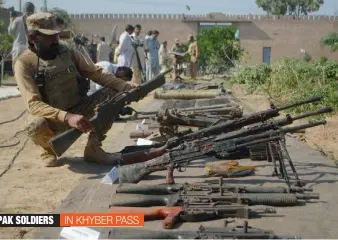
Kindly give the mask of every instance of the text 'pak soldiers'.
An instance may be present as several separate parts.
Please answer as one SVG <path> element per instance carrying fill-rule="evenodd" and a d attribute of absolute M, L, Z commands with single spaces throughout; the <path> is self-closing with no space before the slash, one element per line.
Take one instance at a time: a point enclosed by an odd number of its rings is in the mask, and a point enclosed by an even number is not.
<path fill-rule="evenodd" d="M 42 147 L 43 152 L 41 157 L 45 166 L 49 167 L 57 165 L 56 156 L 48 143 L 50 139 L 70 128 L 75 128 L 84 133 L 89 133 L 88 141 L 84 151 L 84 160 L 86 161 L 112 165 L 122 164 L 132 160 L 124 158 L 121 153 L 107 153 L 102 150 L 101 143 L 97 138 L 92 126 L 88 119 L 94 116 L 96 107 L 103 102 L 115 96 L 119 92 L 126 91 L 133 88 L 129 83 L 122 80 L 109 73 L 104 73 L 101 68 L 97 67 L 92 63 L 85 60 L 83 56 L 77 50 L 68 47 L 64 44 L 59 42 L 58 35 L 59 31 L 56 26 L 55 16 L 49 13 L 40 12 L 27 17 L 28 41 L 29 49 L 22 53 L 14 65 L 15 71 L 15 77 L 23 99 L 30 114 L 31 120 L 27 130 L 28 135 L 35 144 Z M 87 92 L 83 88 L 83 83 L 79 79 L 86 79 L 90 79 L 104 87 L 90 96 L 87 96 Z M 112 124 L 102 127 L 104 134 L 111 128 Z M 156 156 L 149 156 L 149 152 L 145 153 L 150 159 Z M 83 75 L 84 78 L 78 78 Z"/>

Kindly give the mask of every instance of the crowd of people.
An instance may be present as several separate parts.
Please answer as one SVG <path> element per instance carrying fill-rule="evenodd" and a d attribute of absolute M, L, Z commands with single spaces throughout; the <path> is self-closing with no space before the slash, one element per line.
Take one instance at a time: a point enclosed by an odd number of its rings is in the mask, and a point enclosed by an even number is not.
<path fill-rule="evenodd" d="M 175 71 L 175 80 L 182 80 L 181 75 L 183 68 L 183 61 L 186 54 L 190 54 L 190 75 L 192 79 L 196 79 L 197 75 L 197 63 L 199 54 L 197 41 L 191 34 L 189 37 L 189 47 L 186 52 L 181 43 L 178 39 L 175 39 L 175 43 L 169 51 L 167 47 L 167 41 L 160 42 L 158 38 L 160 34 L 158 30 L 152 30 L 148 32 L 146 36 L 142 36 L 142 29 L 141 25 L 137 24 L 135 26 L 127 25 L 124 32 L 120 36 L 113 54 L 113 64 L 114 64 L 132 69 L 133 75 L 133 80 L 135 84 L 139 84 L 144 81 L 147 81 L 153 78 L 161 72 L 168 70 L 172 64 Z M 97 61 L 108 61 L 111 49 L 103 36 L 101 40 L 97 47 Z"/>

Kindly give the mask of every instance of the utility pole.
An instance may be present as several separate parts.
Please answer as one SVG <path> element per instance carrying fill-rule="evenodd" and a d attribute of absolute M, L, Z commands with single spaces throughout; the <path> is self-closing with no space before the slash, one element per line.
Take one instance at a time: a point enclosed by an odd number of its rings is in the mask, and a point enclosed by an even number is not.
<path fill-rule="evenodd" d="M 44 12 L 47 12 L 48 10 L 47 4 L 47 0 L 44 0 L 43 3 L 43 7 L 42 8 Z"/>
<path fill-rule="evenodd" d="M 19 12 L 22 13 L 22 0 L 19 0 Z"/>

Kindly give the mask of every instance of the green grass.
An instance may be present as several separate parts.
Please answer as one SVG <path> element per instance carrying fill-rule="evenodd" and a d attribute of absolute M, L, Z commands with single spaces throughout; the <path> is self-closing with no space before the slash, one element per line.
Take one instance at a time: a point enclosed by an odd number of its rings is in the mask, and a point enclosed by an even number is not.
<path fill-rule="evenodd" d="M 316 62 L 309 62 L 302 60 L 286 58 L 270 66 L 266 65 L 261 65 L 250 67 L 243 67 L 232 80 L 235 83 L 242 84 L 251 92 L 260 92 L 268 94 L 272 97 L 277 100 L 279 104 L 286 104 L 302 100 L 316 96 L 320 96 L 324 99 L 322 102 L 314 104 L 307 104 L 290 110 L 290 112 L 297 113 L 303 113 L 316 110 L 321 107 L 331 106 L 336 110 L 338 106 L 338 63 L 330 61 L 325 61 L 321 60 Z"/>

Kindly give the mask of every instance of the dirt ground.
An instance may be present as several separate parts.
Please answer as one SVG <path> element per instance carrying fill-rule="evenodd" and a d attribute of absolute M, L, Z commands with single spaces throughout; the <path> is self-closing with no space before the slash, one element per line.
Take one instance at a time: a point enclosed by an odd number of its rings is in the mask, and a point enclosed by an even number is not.
<path fill-rule="evenodd" d="M 338 142 L 338 113 L 337 113 L 331 117 L 327 118 L 327 124 L 323 126 L 319 126 L 314 128 L 307 129 L 304 134 L 297 134 L 298 138 L 305 142 L 313 148 L 317 149 L 329 158 L 333 160 L 337 163 L 338 155 L 338 150 L 337 146 Z M 269 100 L 267 95 L 254 94 L 250 94 L 246 92 L 243 88 L 237 85 L 231 87 L 233 95 L 250 109 L 254 111 L 264 110 L 269 108 Z M 296 122 L 299 124 L 300 120 Z"/>
<path fill-rule="evenodd" d="M 35 146 L 29 141 L 26 142 L 27 137 L 23 134 L 19 135 L 20 142 L 17 146 L 11 147 L 0 147 L 0 197 L 0 213 L 50 213 L 60 206 L 61 202 L 79 183 L 81 179 L 87 176 L 91 173 L 92 164 L 83 162 L 81 158 L 86 141 L 86 135 L 82 136 L 67 152 L 61 160 L 61 166 L 54 168 L 44 168 L 39 160 L 39 148 Z M 25 108 L 21 97 L 0 101 L 0 123 L 6 121 L 13 119 L 20 115 Z M 27 121 L 28 114 L 26 113 L 16 121 L 4 124 L 0 124 L 0 146 L 9 145 L 16 142 L 16 138 L 8 142 L 3 142 L 11 138 L 16 132 L 24 129 Z M 35 229 L 21 228 L 0 228 L 0 238 L 32 238 Z M 109 131 L 107 139 L 104 143 L 103 148 L 107 151 L 111 151 L 113 142 L 109 139 L 116 139 L 116 136 L 122 133 L 126 123 L 114 123 L 113 128 Z M 137 103 L 131 105 L 137 109 L 139 105 L 144 104 L 152 100 L 152 95 Z M 12 165 L 10 164 L 14 156 L 24 145 L 24 149 L 20 152 Z M 7 172 L 3 173 L 8 168 Z"/>

